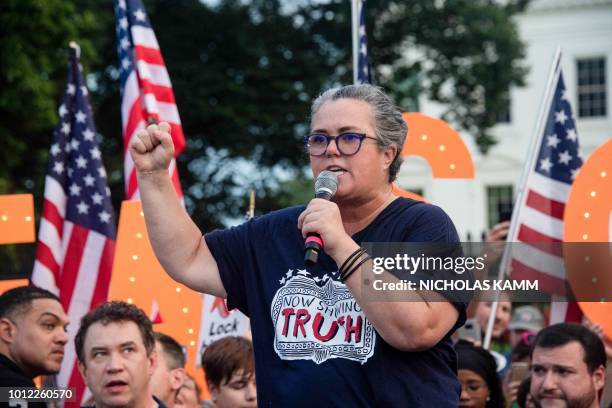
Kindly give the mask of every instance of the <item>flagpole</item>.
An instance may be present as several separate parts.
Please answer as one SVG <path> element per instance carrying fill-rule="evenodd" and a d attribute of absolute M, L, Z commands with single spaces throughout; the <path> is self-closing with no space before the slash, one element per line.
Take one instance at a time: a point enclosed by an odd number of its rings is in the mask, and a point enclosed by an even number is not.
<path fill-rule="evenodd" d="M 550 109 L 552 99 L 555 92 L 555 86 L 560 72 L 561 48 L 557 45 L 553 58 L 544 93 L 544 97 L 541 102 L 538 115 L 536 119 L 535 133 L 531 140 L 530 147 L 528 151 L 529 157 L 527 164 L 523 169 L 520 183 L 518 187 L 509 230 L 508 234 L 506 238 L 506 242 L 511 242 L 515 241 L 515 236 L 518 225 L 519 212 L 523 205 L 525 200 L 524 189 L 530 172 L 534 167 L 539 153 L 536 148 L 541 144 L 548 114 L 547 109 Z M 489 350 L 495 318 L 499 303 L 500 291 L 496 289 L 494 302 L 491 307 L 490 313 L 487 323 L 483 347 Z M 507 269 L 510 256 L 509 249 L 512 244 L 505 246 L 500 265 L 497 279 L 502 280 Z"/>
<path fill-rule="evenodd" d="M 80 58 L 81 50 L 80 46 L 74 41 L 70 41 L 69 43 L 69 47 L 74 49 L 75 50 L 77 59 L 79 59 Z"/>
<path fill-rule="evenodd" d="M 250 219 L 254 218 L 255 210 L 255 190 L 251 190 L 250 192 L 249 207 L 248 215 L 248 219 Z"/>
<path fill-rule="evenodd" d="M 358 83 L 358 78 L 359 38 L 358 34 L 359 26 L 359 4 L 361 0 L 351 0 L 351 16 L 352 38 L 352 46 L 353 68 L 353 83 L 356 84 Z"/>

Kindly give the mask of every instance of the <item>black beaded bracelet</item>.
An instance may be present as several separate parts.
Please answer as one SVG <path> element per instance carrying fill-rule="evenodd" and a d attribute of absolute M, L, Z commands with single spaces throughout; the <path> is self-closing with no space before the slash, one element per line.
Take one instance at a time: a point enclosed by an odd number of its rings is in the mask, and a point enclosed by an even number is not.
<path fill-rule="evenodd" d="M 349 256 L 343 263 L 340 268 L 339 271 L 340 276 L 342 276 L 346 271 L 347 270 L 351 268 L 355 262 L 365 251 L 366 250 L 361 247 L 360 247 L 350 255 Z"/>
<path fill-rule="evenodd" d="M 366 257 L 364 258 L 356 265 L 350 270 L 342 275 L 340 277 L 341 282 L 344 282 L 357 270 L 367 261 L 372 259 L 370 255 L 366 253 Z"/>

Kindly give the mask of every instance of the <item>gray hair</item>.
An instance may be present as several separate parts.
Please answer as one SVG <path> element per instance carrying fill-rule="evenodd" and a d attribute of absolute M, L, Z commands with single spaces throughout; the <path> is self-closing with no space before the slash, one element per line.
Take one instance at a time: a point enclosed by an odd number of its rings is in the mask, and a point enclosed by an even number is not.
<path fill-rule="evenodd" d="M 408 127 L 402 116 L 401 112 L 389 97 L 385 94 L 381 88 L 368 84 L 360 84 L 356 85 L 350 85 L 327 90 L 314 100 L 311 106 L 311 120 L 325 102 L 337 100 L 343 98 L 349 98 L 364 101 L 370 105 L 374 114 L 374 124 L 376 135 L 381 151 L 392 146 L 396 146 L 397 152 L 389 168 L 389 182 L 393 182 L 396 178 L 403 160 L 401 156 L 401 152 L 407 132 Z"/>

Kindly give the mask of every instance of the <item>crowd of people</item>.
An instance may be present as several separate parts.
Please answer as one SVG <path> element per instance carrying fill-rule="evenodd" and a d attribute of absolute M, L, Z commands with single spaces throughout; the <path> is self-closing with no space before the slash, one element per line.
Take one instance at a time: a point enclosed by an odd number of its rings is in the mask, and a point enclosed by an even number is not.
<path fill-rule="evenodd" d="M 490 350 L 483 349 L 479 341 L 472 338 L 459 338 L 455 346 L 458 356 L 458 374 L 462 389 L 459 407 L 519 407 L 524 408 L 547 407 L 573 407 L 590 408 L 611 406 L 612 378 L 606 378 L 607 362 L 612 359 L 612 342 L 601 331 L 595 332 L 590 324 L 560 323 L 546 326 L 540 309 L 532 305 L 525 305 L 516 308 L 510 320 L 508 311 L 500 308 L 496 317 L 497 335 Z M 480 307 L 490 311 L 490 304 L 483 302 Z M 488 318 L 488 313 L 481 311 L 484 319 Z"/>
<path fill-rule="evenodd" d="M 202 401 L 202 392 L 195 379 L 185 371 L 186 358 L 184 348 L 174 339 L 166 334 L 154 331 L 152 323 L 143 311 L 134 305 L 119 301 L 102 303 L 82 318 L 74 342 L 80 372 L 88 388 L 90 396 L 83 406 L 99 407 L 188 408 L 211 407 L 224 408 L 257 406 L 252 341 L 242 337 L 227 337 L 211 343 L 202 353 L 201 360 L 210 397 L 209 401 Z M 45 290 L 31 285 L 8 290 L 0 296 L 0 387 L 21 388 L 35 388 L 35 378 L 39 376 L 53 376 L 59 372 L 68 340 L 66 328 L 69 323 L 57 296 Z M 0 401 L 0 406 L 20 406 L 18 398 L 13 401 Z M 29 406 L 47 406 L 42 402 L 30 402 Z"/>
<path fill-rule="evenodd" d="M 102 304 L 82 318 L 74 343 L 80 370 L 91 394 L 84 406 L 107 407 L 229 408 L 258 406 L 253 346 L 248 338 L 230 336 L 211 343 L 202 353 L 201 362 L 210 398 L 202 401 L 202 393 L 195 379 L 185 372 L 185 349 L 170 336 L 153 330 L 153 325 L 144 312 L 134 305 L 116 300 Z M 590 408 L 611 406 L 609 398 L 604 406 L 603 390 L 606 383 L 607 360 L 612 358 L 612 343 L 594 326 L 565 323 L 545 326 L 543 314 L 536 306 L 517 307 L 509 319 L 504 308 L 498 311 L 497 348 L 508 352 L 489 351 L 481 347 L 478 341 L 468 337 L 455 339 L 454 348 L 457 354 L 457 376 L 461 389 L 458 407 L 509 408 L 557 407 Z M 59 372 L 68 338 L 65 328 L 69 323 L 57 297 L 48 291 L 32 286 L 10 289 L 0 296 L 0 387 L 35 387 L 34 377 L 54 375 Z M 28 406 L 46 406 L 39 402 Z M 608 393 L 612 384 L 608 378 Z M 491 310 L 484 302 L 481 307 Z M 0 405 L 8 406 L 4 400 Z"/>
<path fill-rule="evenodd" d="M 248 407 L 261 406 L 300 407 L 322 406 L 429 407 L 548 407 L 599 408 L 606 379 L 606 362 L 612 348 L 600 327 L 574 324 L 545 325 L 540 309 L 526 304 L 513 311 L 509 296 L 503 293 L 495 317 L 491 349 L 482 348 L 482 333 L 491 314 L 490 302 L 473 301 L 450 290 L 435 292 L 413 291 L 400 298 L 384 292 L 374 302 L 364 289 L 378 276 L 365 243 L 444 243 L 456 248 L 459 238 L 451 219 L 438 206 L 394 195 L 392 184 L 399 170 L 407 126 L 400 111 L 380 88 L 365 84 L 330 89 L 312 103 L 310 131 L 304 140 L 314 178 L 325 171 L 334 173 L 333 199 L 315 198 L 305 206 L 290 207 L 258 217 L 233 228 L 202 233 L 189 217 L 176 194 L 168 169 L 174 152 L 169 123 L 154 124 L 139 132 L 129 147 L 137 171 L 138 183 L 149 238 L 158 259 L 170 277 L 197 291 L 226 298 L 230 309 L 237 308 L 250 317 L 253 342 L 232 336 L 210 344 L 200 357 L 211 400 L 201 402 L 197 382 L 186 374 L 183 347 L 168 335 L 154 332 L 149 318 L 136 306 L 116 301 L 103 303 L 76 322 L 69 322 L 56 296 L 42 289 L 27 287 L 12 289 L 0 296 L 0 386 L 34 386 L 33 377 L 58 373 L 67 341 L 66 324 L 80 324 L 74 343 L 79 369 L 92 395 L 86 406 L 140 408 L 186 406 Z M 319 245 L 318 260 L 304 259 L 304 238 Z M 497 240 L 508 230 L 507 223 L 492 230 L 491 239 Z M 385 277 L 396 282 L 401 277 L 384 270 Z"/>

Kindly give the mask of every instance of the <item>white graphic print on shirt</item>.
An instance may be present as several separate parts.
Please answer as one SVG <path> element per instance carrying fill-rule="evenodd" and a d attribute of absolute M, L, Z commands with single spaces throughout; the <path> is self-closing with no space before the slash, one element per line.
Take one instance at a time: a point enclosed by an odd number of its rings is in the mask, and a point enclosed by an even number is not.
<path fill-rule="evenodd" d="M 289 270 L 280 281 L 282 286 L 278 289 L 272 301 L 271 312 L 275 330 L 274 349 L 280 358 L 286 360 L 311 360 L 319 364 L 331 358 L 343 358 L 364 363 L 373 355 L 376 337 L 374 329 L 353 297 L 351 292 L 344 284 L 334 280 L 327 274 L 322 277 L 309 277 L 310 273 L 305 270 Z"/>

